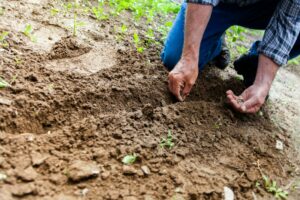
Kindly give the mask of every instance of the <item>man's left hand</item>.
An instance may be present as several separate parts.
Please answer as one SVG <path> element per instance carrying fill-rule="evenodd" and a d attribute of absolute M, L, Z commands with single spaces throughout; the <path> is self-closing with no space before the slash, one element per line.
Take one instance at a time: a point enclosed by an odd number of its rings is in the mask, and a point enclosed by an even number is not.
<path fill-rule="evenodd" d="M 262 86 L 252 85 L 252 86 L 248 88 L 239 96 L 237 96 L 230 90 L 226 92 L 229 103 L 234 109 L 240 112 L 245 113 L 254 113 L 258 112 L 261 107 L 264 103 L 267 95 L 268 95 L 269 89 L 267 86 Z"/>

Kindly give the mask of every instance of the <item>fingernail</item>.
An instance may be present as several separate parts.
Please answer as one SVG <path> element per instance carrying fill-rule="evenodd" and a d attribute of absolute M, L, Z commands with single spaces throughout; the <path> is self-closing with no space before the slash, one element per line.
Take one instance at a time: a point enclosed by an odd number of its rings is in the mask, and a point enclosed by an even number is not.
<path fill-rule="evenodd" d="M 242 105 L 241 108 L 243 112 L 246 112 L 247 110 L 246 106 L 244 105 Z"/>

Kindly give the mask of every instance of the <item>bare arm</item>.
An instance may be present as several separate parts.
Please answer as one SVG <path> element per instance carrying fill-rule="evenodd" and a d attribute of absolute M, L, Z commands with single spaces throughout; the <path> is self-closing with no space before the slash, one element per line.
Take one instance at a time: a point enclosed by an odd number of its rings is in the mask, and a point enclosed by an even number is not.
<path fill-rule="evenodd" d="M 200 44 L 212 12 L 212 5 L 208 5 L 196 4 L 189 3 L 187 9 L 185 27 L 185 39 L 184 43 L 183 52 L 180 60 L 173 70 L 169 74 L 169 88 L 172 93 L 176 96 L 178 100 L 183 101 L 189 93 L 195 83 L 198 76 L 198 68 L 199 56 Z"/>

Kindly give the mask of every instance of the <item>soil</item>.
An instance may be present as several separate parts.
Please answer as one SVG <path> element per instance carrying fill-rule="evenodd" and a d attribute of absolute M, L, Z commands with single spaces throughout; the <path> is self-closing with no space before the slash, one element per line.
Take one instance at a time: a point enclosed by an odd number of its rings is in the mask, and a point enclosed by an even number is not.
<path fill-rule="evenodd" d="M 0 20 L 0 31 L 9 31 L 8 48 L 0 49 L 0 75 L 12 85 L 0 91 L 0 174 L 5 174 L 6 178 L 0 182 L 0 200 L 23 199 L 29 200 L 118 199 L 130 200 L 141 199 L 149 200 L 162 199 L 223 199 L 224 186 L 232 189 L 237 199 L 272 199 L 272 195 L 268 194 L 262 187 L 256 187 L 256 182 L 262 179 L 261 173 L 265 174 L 289 189 L 299 175 L 299 157 L 290 131 L 276 126 L 270 116 L 274 113 L 266 106 L 260 115 L 244 115 L 233 112 L 226 104 L 224 94 L 228 88 L 240 93 L 243 89 L 242 82 L 226 72 L 221 72 L 212 67 L 207 67 L 186 102 L 177 102 L 167 89 L 167 73 L 160 60 L 161 45 L 150 45 L 143 54 L 137 53 L 129 35 L 120 40 L 116 39 L 114 27 L 126 23 L 126 19 L 112 19 L 100 22 L 87 16 L 80 19 L 88 24 L 80 29 L 77 37 L 73 37 L 66 27 L 71 20 L 49 15 L 53 1 L 43 0 L 5 1 L 0 2 L 5 11 Z M 32 42 L 20 32 L 29 22 L 34 28 L 33 34 L 37 37 L 37 42 Z M 172 132 L 174 145 L 172 149 L 160 147 L 161 138 L 166 138 L 169 130 Z M 127 166 L 122 163 L 122 157 L 133 153 L 137 155 L 137 160 L 133 165 Z M 283 150 L 275 149 L 276 140 L 282 141 L 284 145 Z M 297 199 L 297 191 L 290 191 L 290 199 Z M 227 79 L 222 78 L 219 73 L 227 73 Z M 137 29 L 144 28 L 131 26 Z"/>

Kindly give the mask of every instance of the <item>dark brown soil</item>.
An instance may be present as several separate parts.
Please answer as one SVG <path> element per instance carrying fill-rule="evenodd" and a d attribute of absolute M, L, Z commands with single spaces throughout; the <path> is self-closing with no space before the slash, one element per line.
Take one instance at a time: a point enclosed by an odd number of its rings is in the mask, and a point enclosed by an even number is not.
<path fill-rule="evenodd" d="M 6 11 L 0 20 L 0 30 L 10 30 L 9 41 L 10 47 L 0 51 L 0 76 L 11 83 L 11 87 L 0 90 L 0 99 L 6 100 L 7 104 L 0 104 L 0 174 L 4 174 L 8 177 L 0 182 L 0 199 L 52 199 L 56 200 L 79 199 L 122 199 L 126 200 L 145 199 L 222 199 L 224 186 L 231 188 L 234 192 L 237 199 L 254 199 L 253 195 L 260 199 L 269 199 L 273 197 L 254 184 L 262 179 L 261 172 L 275 180 L 281 185 L 288 185 L 294 177 L 299 164 L 288 134 L 275 128 L 269 119 L 267 110 L 263 110 L 263 115 L 248 116 L 235 113 L 225 103 L 225 91 L 230 88 L 239 93 L 243 88 L 240 81 L 233 78 L 222 80 L 215 69 L 209 66 L 202 74 L 190 97 L 183 103 L 177 102 L 167 90 L 167 73 L 160 61 L 159 54 L 162 47 L 151 45 L 142 55 L 136 52 L 133 45 L 125 40 L 130 40 L 131 36 L 125 36 L 124 41 L 116 42 L 115 35 L 110 31 L 114 25 L 120 25 L 119 21 L 98 22 L 89 18 L 84 19 L 103 28 L 95 29 L 83 28 L 78 37 L 70 37 L 58 20 L 54 23 L 50 17 L 48 1 L 31 1 L 27 2 L 11 1 L 2 4 Z M 30 21 L 40 28 L 61 29 L 60 38 L 51 40 L 42 47 L 31 42 L 14 28 L 21 21 Z M 172 131 L 175 146 L 171 149 L 160 147 L 161 138 L 166 137 L 169 129 Z M 121 161 L 124 156 L 135 153 L 138 157 L 136 163 L 126 168 Z M 284 142 L 284 151 L 275 148 L 277 138 Z M 82 63 L 89 63 L 99 68 L 91 70 L 84 68 Z M 94 31 L 97 37 L 92 37 L 89 31 Z M 79 39 L 82 35 L 89 37 L 83 40 Z M 151 170 L 145 173 L 145 168 Z"/>

